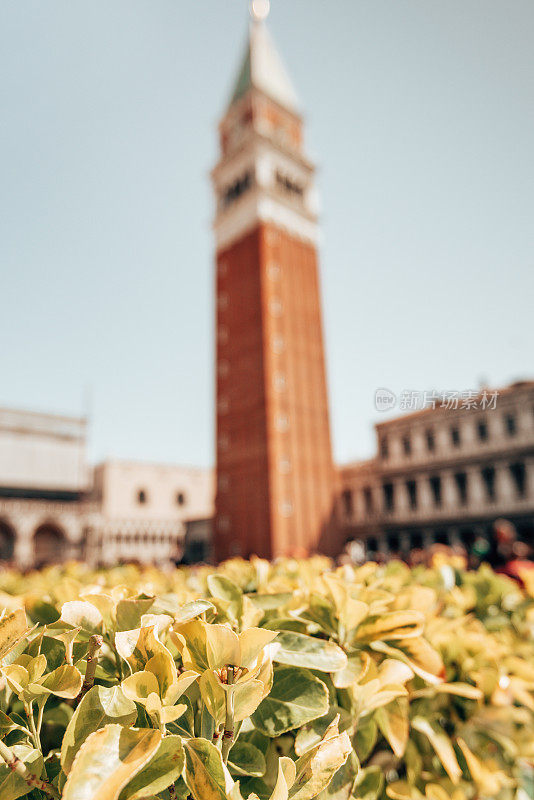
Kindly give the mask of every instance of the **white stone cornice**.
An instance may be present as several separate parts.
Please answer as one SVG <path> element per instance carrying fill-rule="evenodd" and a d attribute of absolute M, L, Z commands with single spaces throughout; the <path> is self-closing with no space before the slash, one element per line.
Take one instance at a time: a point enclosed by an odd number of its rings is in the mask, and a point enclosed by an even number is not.
<path fill-rule="evenodd" d="M 261 223 L 270 223 L 280 228 L 295 237 L 317 246 L 319 238 L 318 225 L 312 218 L 301 213 L 269 195 L 252 192 L 246 197 L 241 198 L 237 205 L 227 213 L 219 215 L 214 225 L 217 251 L 225 249 L 251 231 Z"/>

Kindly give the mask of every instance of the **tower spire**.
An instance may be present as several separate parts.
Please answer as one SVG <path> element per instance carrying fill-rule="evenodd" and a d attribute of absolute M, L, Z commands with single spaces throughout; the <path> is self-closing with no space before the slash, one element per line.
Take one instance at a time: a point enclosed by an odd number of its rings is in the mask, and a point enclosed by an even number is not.
<path fill-rule="evenodd" d="M 299 107 L 297 96 L 280 57 L 264 22 L 269 12 L 270 6 L 269 0 L 252 0 L 249 7 L 252 20 L 244 57 L 231 96 L 230 105 L 237 101 L 252 87 L 257 89 L 285 108 L 294 113 L 298 113 Z"/>
<path fill-rule="evenodd" d="M 270 0 L 252 0 L 249 5 L 250 14 L 254 22 L 259 22 L 265 20 L 269 13 L 270 9 Z"/>

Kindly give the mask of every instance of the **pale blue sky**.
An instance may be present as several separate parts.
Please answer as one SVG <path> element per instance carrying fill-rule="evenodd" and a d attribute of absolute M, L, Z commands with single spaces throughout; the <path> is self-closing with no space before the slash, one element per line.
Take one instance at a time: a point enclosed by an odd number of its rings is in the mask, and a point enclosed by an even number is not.
<path fill-rule="evenodd" d="M 248 19 L 245 0 L 3 0 L 0 6 L 0 343 L 0 404 L 74 413 L 82 411 L 87 387 L 92 391 L 91 457 L 117 456 L 200 464 L 213 460 L 213 328 L 211 198 L 208 174 L 217 157 L 216 126 L 242 54 Z M 336 458 L 344 461 L 373 452 L 374 389 L 471 389 L 484 377 L 492 386 L 533 374 L 534 228 L 534 2 L 524 0 L 273 0 L 269 26 L 295 85 L 306 115 L 308 149 L 319 164 L 323 237 L 321 260 L 331 410 Z"/>

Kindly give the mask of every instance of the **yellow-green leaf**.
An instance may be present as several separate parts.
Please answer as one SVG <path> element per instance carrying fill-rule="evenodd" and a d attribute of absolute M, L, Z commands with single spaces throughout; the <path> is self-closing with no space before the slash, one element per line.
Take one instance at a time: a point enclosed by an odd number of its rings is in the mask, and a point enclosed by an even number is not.
<path fill-rule="evenodd" d="M 252 720 L 256 728 L 267 736 L 274 737 L 300 726 L 327 713 L 329 705 L 328 690 L 324 683 L 316 677 L 307 669 L 279 665 L 275 670 L 272 688 L 269 694 L 261 703 L 252 716 Z"/>
<path fill-rule="evenodd" d="M 120 800 L 140 800 L 163 791 L 181 775 L 185 760 L 181 737 L 177 735 L 168 735 L 161 741 L 157 750 L 150 760 L 127 785 L 120 794 Z"/>
<path fill-rule="evenodd" d="M 64 773 L 68 774 L 77 752 L 90 734 L 108 724 L 117 723 L 123 726 L 129 726 L 134 724 L 137 718 L 137 710 L 134 702 L 125 696 L 120 686 L 105 687 L 101 686 L 93 686 L 82 699 L 71 719 L 64 734 L 61 749 L 61 762 Z"/>
<path fill-rule="evenodd" d="M 102 633 L 103 625 L 103 620 L 102 615 L 98 608 L 91 603 L 86 601 L 77 600 L 64 603 L 61 609 L 61 621 L 75 627 L 81 628 L 84 631 L 91 634 L 97 634 Z"/>
<path fill-rule="evenodd" d="M 205 739 L 199 738 L 192 738 L 184 741 L 185 756 L 186 760 L 185 767 L 185 780 L 194 800 L 227 800 L 227 791 L 233 783 L 228 772 L 223 764 L 221 754 L 218 749 Z"/>
<path fill-rule="evenodd" d="M 378 709 L 375 714 L 375 718 L 383 735 L 389 743 L 395 755 L 399 758 L 403 756 L 407 745 L 409 733 L 409 707 L 407 697 L 399 697 L 387 705 Z"/>
<path fill-rule="evenodd" d="M 159 653 L 167 654 L 172 658 L 171 654 L 167 649 L 157 638 L 154 631 L 154 625 L 150 625 L 143 627 L 127 631 L 117 632 L 115 635 L 115 644 L 118 652 L 128 663 L 133 671 L 139 671 L 144 669 L 148 661 Z"/>
<path fill-rule="evenodd" d="M 111 724 L 89 735 L 76 756 L 73 763 L 63 791 L 62 800 L 117 800 L 121 791 L 132 779 L 151 759 L 155 755 L 161 740 L 161 732 L 151 729 L 141 729 L 125 728 L 117 724 Z"/>
<path fill-rule="evenodd" d="M 461 770 L 459 765 L 451 742 L 447 735 L 435 725 L 432 724 L 427 720 L 421 717 L 415 717 L 411 723 L 412 727 L 427 737 L 439 758 L 445 770 L 454 784 L 458 783 L 461 775 Z"/>
<path fill-rule="evenodd" d="M 68 665 L 64 665 L 51 672 L 39 681 L 39 684 L 50 693 L 62 698 L 71 699 L 76 698 L 82 688 L 83 680 L 82 675 L 76 667 Z"/>
<path fill-rule="evenodd" d="M 419 636 L 422 632 L 424 627 L 425 617 L 421 612 L 415 611 L 393 611 L 384 613 L 379 616 L 369 618 L 360 624 L 356 630 L 355 639 L 360 641 L 393 640 L 402 639 Z"/>
<path fill-rule="evenodd" d="M 0 660 L 4 658 L 18 643 L 24 639 L 29 630 L 24 610 L 18 609 L 11 613 L 0 618 Z"/>
<path fill-rule="evenodd" d="M 269 800 L 288 800 L 289 794 L 289 790 L 295 781 L 296 771 L 296 765 L 290 758 L 284 757 L 279 758 L 277 779 L 274 790 Z"/>
<path fill-rule="evenodd" d="M 145 670 L 134 673 L 126 678 L 121 685 L 124 695 L 131 700 L 144 704 L 151 693 L 154 693 L 159 696 L 159 686 L 158 681 L 154 673 Z"/>
<path fill-rule="evenodd" d="M 296 763 L 296 775 L 295 780 L 289 792 L 290 800 L 312 800 L 320 792 L 327 787 L 335 773 L 345 762 L 353 750 L 347 731 L 339 734 L 338 727 L 339 716 L 329 726 L 322 741 L 298 759 Z"/>
<path fill-rule="evenodd" d="M 274 660 L 282 664 L 309 668 L 324 672 L 334 672 L 343 669 L 347 666 L 347 657 L 344 651 L 334 642 L 290 631 L 280 631 L 276 640 L 277 649 L 274 655 Z"/>

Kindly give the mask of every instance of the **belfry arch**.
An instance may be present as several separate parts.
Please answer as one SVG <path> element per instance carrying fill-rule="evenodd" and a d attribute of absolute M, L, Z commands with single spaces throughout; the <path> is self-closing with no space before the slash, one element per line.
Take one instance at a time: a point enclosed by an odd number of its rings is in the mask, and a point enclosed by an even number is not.
<path fill-rule="evenodd" d="M 45 522 L 38 527 L 33 536 L 33 558 L 35 567 L 40 567 L 48 564 L 61 563 L 67 558 L 68 543 L 62 528 L 55 522 Z"/>
<path fill-rule="evenodd" d="M 0 562 L 12 560 L 14 556 L 16 536 L 14 528 L 4 519 L 0 519 Z"/>

